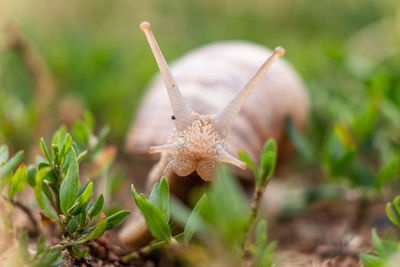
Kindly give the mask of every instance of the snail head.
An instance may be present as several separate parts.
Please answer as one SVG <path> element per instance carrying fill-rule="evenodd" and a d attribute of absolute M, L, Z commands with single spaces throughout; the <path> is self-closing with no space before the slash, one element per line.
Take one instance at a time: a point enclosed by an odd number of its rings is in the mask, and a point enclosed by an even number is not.
<path fill-rule="evenodd" d="M 233 122 L 241 107 L 251 92 L 265 73 L 276 60 L 285 53 L 284 49 L 280 47 L 275 48 L 273 53 L 247 83 L 239 91 L 223 110 L 216 114 L 208 115 L 201 115 L 193 111 L 184 100 L 164 58 L 162 53 L 152 32 L 148 22 L 142 22 L 139 27 L 145 34 L 157 63 L 167 90 L 171 106 L 174 114 L 173 117 L 176 127 L 172 132 L 166 143 L 160 146 L 152 146 L 149 150 L 150 153 L 161 153 L 168 161 L 164 173 L 171 171 L 175 172 L 178 176 L 185 176 L 196 171 L 202 179 L 207 181 L 212 180 L 215 170 L 219 163 L 223 162 L 232 164 L 242 169 L 246 168 L 246 164 L 231 155 L 226 150 L 227 144 L 226 140 Z"/>

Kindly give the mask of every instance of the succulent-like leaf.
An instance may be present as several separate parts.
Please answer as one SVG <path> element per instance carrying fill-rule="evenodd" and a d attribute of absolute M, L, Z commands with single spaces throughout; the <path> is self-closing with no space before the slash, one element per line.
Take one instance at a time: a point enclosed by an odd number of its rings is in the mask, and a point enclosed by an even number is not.
<path fill-rule="evenodd" d="M 276 143 L 274 139 L 270 139 L 264 144 L 260 160 L 259 178 L 258 185 L 264 184 L 262 183 L 267 179 L 271 178 L 275 170 L 277 157 L 277 148 Z"/>
<path fill-rule="evenodd" d="M 51 171 L 51 167 L 46 167 L 48 168 L 43 168 L 38 171 L 36 177 L 35 194 L 36 200 L 40 208 L 41 208 L 45 215 L 55 220 L 59 221 L 58 217 L 51 208 L 49 204 L 43 191 L 43 181 L 44 177 L 47 173 Z"/>
<path fill-rule="evenodd" d="M 61 184 L 60 191 L 60 205 L 62 210 L 65 215 L 68 211 L 72 206 L 75 202 L 78 194 L 79 186 L 79 167 L 76 158 L 74 150 L 71 150 L 71 159 L 69 167 L 65 177 Z"/>
<path fill-rule="evenodd" d="M 149 198 L 150 203 L 161 211 L 165 217 L 168 223 L 170 216 L 170 209 L 169 192 L 169 188 L 168 183 L 165 178 L 166 177 L 162 177 L 160 183 L 156 183 L 153 187 L 151 192 Z"/>
<path fill-rule="evenodd" d="M 0 168 L 0 180 L 7 176 L 11 174 L 14 169 L 20 164 L 23 158 L 24 154 L 24 152 L 22 151 L 20 151 L 14 155 L 6 164 L 1 167 Z"/>
<path fill-rule="evenodd" d="M 72 146 L 72 138 L 68 132 L 65 136 L 64 140 L 61 146 L 60 153 L 60 157 L 64 157 L 70 150 Z"/>
<path fill-rule="evenodd" d="M 94 217 L 101 212 L 104 202 L 104 198 L 102 194 L 101 194 L 91 209 L 90 209 L 88 213 L 91 219 L 92 218 Z"/>
<path fill-rule="evenodd" d="M 62 143 L 65 139 L 65 137 L 67 134 L 67 130 L 65 126 L 66 125 L 61 125 L 53 135 L 52 140 L 52 144 L 56 144 L 58 147 L 62 147 Z"/>
<path fill-rule="evenodd" d="M 52 164 L 52 159 L 49 152 L 46 144 L 43 137 L 40 140 L 40 146 L 42 151 L 44 155 L 48 161 L 51 166 Z"/>
<path fill-rule="evenodd" d="M 130 211 L 122 210 L 123 211 L 119 211 L 108 217 L 107 218 L 108 222 L 107 225 L 106 230 L 109 230 L 114 228 L 121 224 L 123 222 L 124 222 L 131 212 Z"/>
<path fill-rule="evenodd" d="M 265 220 L 260 220 L 258 224 L 257 225 L 255 235 L 255 243 L 257 251 L 258 252 L 262 252 L 266 246 L 267 244 L 267 225 Z"/>
<path fill-rule="evenodd" d="M 37 173 L 36 169 L 33 165 L 29 165 L 27 168 L 27 180 L 29 185 L 33 188 L 35 187 L 36 181 L 36 173 Z"/>
<path fill-rule="evenodd" d="M 89 131 L 86 125 L 81 122 L 82 121 L 78 121 L 74 124 L 72 132 L 74 136 L 79 143 L 79 144 L 83 146 L 87 146 L 89 143 Z"/>
<path fill-rule="evenodd" d="M 40 236 L 38 239 L 36 251 L 36 253 L 35 257 L 36 257 L 45 252 L 45 248 L 46 248 L 45 244 L 45 240 L 44 236 Z"/>
<path fill-rule="evenodd" d="M 386 206 L 386 212 L 388 217 L 392 222 L 394 224 L 399 228 L 400 228 L 400 216 L 399 218 L 395 212 L 394 214 L 392 207 L 392 203 L 387 203 Z"/>
<path fill-rule="evenodd" d="M 78 163 L 81 163 L 83 159 L 85 159 L 88 153 L 88 150 L 85 150 L 79 154 L 77 158 Z"/>
<path fill-rule="evenodd" d="M 89 241 L 92 240 L 97 239 L 103 236 L 104 232 L 106 231 L 107 225 L 107 219 L 103 219 L 98 223 L 94 229 L 88 236 L 85 240 L 85 241 Z"/>
<path fill-rule="evenodd" d="M 169 241 L 171 238 L 171 230 L 164 216 L 160 210 L 154 206 L 147 200 L 143 194 L 138 194 L 132 184 L 131 190 L 134 200 L 137 206 L 143 215 L 150 230 L 153 236 L 161 240 Z"/>
<path fill-rule="evenodd" d="M 184 242 L 187 243 L 189 242 L 195 233 L 199 231 L 204 230 L 204 223 L 202 219 L 202 215 L 204 211 L 204 208 L 208 199 L 206 194 L 203 194 L 201 198 L 198 200 L 189 217 L 186 223 L 184 230 Z"/>
<path fill-rule="evenodd" d="M 76 202 L 77 204 L 74 208 L 70 208 L 72 209 L 71 214 L 74 215 L 78 214 L 79 213 L 86 208 L 91 198 L 93 190 L 93 182 L 89 182 L 89 183 L 85 188 L 85 189 L 79 197 Z"/>
<path fill-rule="evenodd" d="M 28 174 L 26 166 L 22 163 L 15 173 L 14 174 L 12 178 L 10 187 L 8 191 L 8 197 L 12 200 L 15 194 L 24 190 L 27 183 L 27 180 Z"/>
<path fill-rule="evenodd" d="M 73 217 L 69 222 L 67 226 L 68 233 L 71 234 L 75 232 L 78 227 L 79 221 L 78 222 L 78 217 Z"/>

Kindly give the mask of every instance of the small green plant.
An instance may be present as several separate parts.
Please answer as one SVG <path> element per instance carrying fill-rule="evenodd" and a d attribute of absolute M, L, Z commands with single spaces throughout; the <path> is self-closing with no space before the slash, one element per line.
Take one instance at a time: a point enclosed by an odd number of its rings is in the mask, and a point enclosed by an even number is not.
<path fill-rule="evenodd" d="M 360 133 L 361 129 L 373 131 L 373 125 L 361 127 L 349 127 L 347 124 L 339 122 L 335 124 L 321 141 L 310 142 L 295 129 L 289 118 L 286 123 L 286 129 L 293 143 L 299 152 L 304 161 L 313 166 L 322 170 L 331 181 L 337 182 L 339 181 L 344 182 L 348 185 L 366 191 L 378 191 L 389 181 L 398 177 L 400 168 L 399 166 L 400 160 L 393 150 L 385 151 L 381 150 L 388 146 L 376 147 L 371 147 L 370 144 L 373 143 L 373 136 L 371 132 Z M 366 123 L 363 118 L 354 118 L 355 123 L 360 122 Z"/>
<path fill-rule="evenodd" d="M 80 186 L 79 183 L 79 163 L 85 158 L 86 150 L 77 155 L 77 154 L 70 135 L 62 130 L 54 134 L 50 153 L 42 137 L 40 144 L 46 159 L 39 159 L 38 168 L 34 187 L 37 202 L 45 215 L 56 221 L 60 228 L 64 240 L 58 245 L 64 248 L 79 245 L 102 236 L 106 230 L 112 229 L 124 221 L 130 212 L 128 211 L 120 211 L 106 218 L 99 218 L 103 207 L 104 199 L 103 195 L 98 196 L 96 201 L 90 202 L 92 196 L 93 186 L 93 182 L 89 181 Z"/>
<path fill-rule="evenodd" d="M 398 262 L 400 258 L 400 243 L 392 240 L 382 240 L 379 238 L 375 229 L 372 229 L 372 238 L 373 242 L 376 252 L 372 254 L 363 253 L 362 252 L 360 256 L 362 261 L 366 267 L 376 267 L 385 266 L 389 267 L 393 266 L 397 266 Z M 386 207 L 386 211 L 387 215 L 391 222 L 395 225 L 397 230 L 400 230 L 400 197 L 398 196 L 391 202 L 387 203 Z"/>
<path fill-rule="evenodd" d="M 172 235 L 172 231 L 169 224 L 170 214 L 169 193 L 169 189 L 168 184 L 165 178 L 162 178 L 160 183 L 155 184 L 148 199 L 142 194 L 138 194 L 132 184 L 131 190 L 135 203 L 142 213 L 151 232 L 154 237 L 159 240 L 163 241 L 167 243 L 176 243 L 175 239 Z"/>
<path fill-rule="evenodd" d="M 177 200 L 170 199 L 167 180 L 163 177 L 159 183 L 155 184 L 148 199 L 142 194 L 138 194 L 132 184 L 132 194 L 135 202 L 145 219 L 150 231 L 155 239 L 151 244 L 137 252 L 132 253 L 129 257 L 134 258 L 151 252 L 155 249 L 169 245 L 185 246 L 201 254 L 205 252 L 196 248 L 194 241 L 199 241 L 207 247 L 212 242 L 218 244 L 232 255 L 232 263 L 238 263 L 251 260 L 254 266 L 272 266 L 273 262 L 274 250 L 276 246 L 276 242 L 268 243 L 266 228 L 266 222 L 262 219 L 257 225 L 255 243 L 249 235 L 257 217 L 259 205 L 265 188 L 274 173 L 277 152 L 275 141 L 270 140 L 265 143 L 261 157 L 260 164 L 255 164 L 254 160 L 244 152 L 240 152 L 240 157 L 253 171 L 255 178 L 255 190 L 253 204 L 249 203 L 237 183 L 226 170 L 220 170 L 217 176 L 209 189 L 199 197 L 191 212 Z M 185 226 L 183 232 L 174 234 L 174 221 Z M 220 255 L 214 255 L 211 246 L 207 256 L 209 262 L 210 258 L 216 258 Z M 191 256 L 183 256 L 186 260 L 190 260 Z"/>
<path fill-rule="evenodd" d="M 95 201 L 91 201 L 93 193 L 93 180 L 80 185 L 79 165 L 87 154 L 87 149 L 78 153 L 79 149 L 70 134 L 66 132 L 65 127 L 61 127 L 53 136 L 50 150 L 42 137 L 39 144 L 45 158 L 38 157 L 35 165 L 25 166 L 22 162 L 23 152 L 19 152 L 8 161 L 8 150 L 6 146 L 0 146 L 0 176 L 3 192 L 9 184 L 7 195 L 2 194 L 2 198 L 17 206 L 22 207 L 32 221 L 37 226 L 32 211 L 16 198 L 18 194 L 24 190 L 27 184 L 33 188 L 35 195 L 36 201 L 43 214 L 42 221 L 48 224 L 57 223 L 60 232 L 59 241 L 51 246 L 45 246 L 44 236 L 39 237 L 36 254 L 32 259 L 27 251 L 23 258 L 34 265 L 45 266 L 60 262 L 58 258 L 62 250 L 67 250 L 73 257 L 79 259 L 88 252 L 83 245 L 91 241 L 102 237 L 105 231 L 115 228 L 125 220 L 130 213 L 129 211 L 119 211 L 107 217 L 103 212 L 104 196 L 100 194 Z M 25 247 L 27 236 L 23 236 L 21 246 Z M 18 170 L 13 171 L 19 165 Z"/>

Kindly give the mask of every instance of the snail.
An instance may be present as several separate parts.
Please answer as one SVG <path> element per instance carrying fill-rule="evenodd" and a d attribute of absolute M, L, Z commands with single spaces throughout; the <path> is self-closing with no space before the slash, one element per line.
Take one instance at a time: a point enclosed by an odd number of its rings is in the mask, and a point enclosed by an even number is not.
<path fill-rule="evenodd" d="M 290 65 L 282 60 L 276 61 L 286 52 L 279 46 L 272 51 L 259 45 L 242 41 L 228 41 L 211 44 L 193 51 L 174 63 L 170 70 L 156 41 L 148 22 L 143 22 L 140 26 L 146 37 L 160 70 L 162 79 L 158 77 L 152 82 L 127 139 L 127 151 L 142 156 L 150 152 L 161 154 L 158 163 L 154 165 L 148 176 L 147 185 L 148 189 L 164 175 L 168 181 L 172 192 L 179 195 L 179 191 L 188 191 L 183 184 L 196 176 L 205 181 L 212 181 L 217 166 L 221 163 L 233 164 L 235 173 L 244 179 L 249 179 L 249 173 L 245 171 L 246 165 L 235 156 L 238 150 L 244 150 L 256 159 L 259 154 L 266 139 L 274 137 L 281 151 L 287 142 L 284 131 L 285 118 L 290 117 L 295 127 L 301 129 L 307 120 L 308 100 L 302 81 Z M 146 243 L 150 236 L 143 218 L 139 216 L 130 221 L 120 233 L 120 238 L 122 242 L 133 247 Z"/>

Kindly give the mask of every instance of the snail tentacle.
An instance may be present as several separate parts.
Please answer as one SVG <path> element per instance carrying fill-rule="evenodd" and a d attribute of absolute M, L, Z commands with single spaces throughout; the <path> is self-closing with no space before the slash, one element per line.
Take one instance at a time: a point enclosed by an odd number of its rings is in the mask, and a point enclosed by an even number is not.
<path fill-rule="evenodd" d="M 246 168 L 246 164 L 240 160 L 236 158 L 227 152 L 221 145 L 217 146 L 218 156 L 217 160 L 218 162 L 222 162 L 229 163 L 238 167 L 243 170 L 247 169 Z"/>
<path fill-rule="evenodd" d="M 193 121 L 193 110 L 189 106 L 184 100 L 182 95 L 174 79 L 166 61 L 151 30 L 150 24 L 147 22 L 142 22 L 140 25 L 140 29 L 144 32 L 153 54 L 155 58 L 163 79 L 166 86 L 172 109 L 174 113 L 175 120 L 174 121 L 177 129 L 181 130 L 185 128 L 190 125 Z"/>
<path fill-rule="evenodd" d="M 155 153 L 168 152 L 173 152 L 178 150 L 180 145 L 181 145 L 181 140 L 179 140 L 175 142 L 170 144 L 166 144 L 158 146 L 151 146 L 149 149 L 149 153 L 151 154 Z"/>
<path fill-rule="evenodd" d="M 258 83 L 265 73 L 277 59 L 285 54 L 285 50 L 281 47 L 276 47 L 273 53 L 265 62 L 247 83 L 235 96 L 227 105 L 223 110 L 215 115 L 214 120 L 214 126 L 219 133 L 224 136 L 227 136 L 234 119 L 248 96 Z"/>

